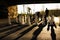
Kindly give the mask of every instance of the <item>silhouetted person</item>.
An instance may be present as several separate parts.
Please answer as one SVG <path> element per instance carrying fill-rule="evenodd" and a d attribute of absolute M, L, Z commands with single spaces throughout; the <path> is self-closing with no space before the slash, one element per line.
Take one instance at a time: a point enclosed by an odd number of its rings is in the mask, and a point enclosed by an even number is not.
<path fill-rule="evenodd" d="M 57 28 L 56 27 L 55 22 L 53 20 L 53 16 L 51 16 L 51 20 L 48 22 L 48 26 L 47 30 L 49 31 L 49 30 L 51 26 L 51 36 L 52 40 L 56 40 L 56 35 L 53 27 Z"/>
<path fill-rule="evenodd" d="M 51 36 L 52 40 L 56 40 L 56 36 L 53 26 L 51 24 Z M 48 30 L 49 32 L 49 29 Z"/>
<path fill-rule="evenodd" d="M 46 7 L 45 14 L 46 12 L 45 16 L 47 17 L 49 15 L 49 11 Z"/>
<path fill-rule="evenodd" d="M 51 26 L 51 36 L 52 40 L 56 40 L 56 36 L 55 32 L 53 28 L 53 26 Z"/>
<path fill-rule="evenodd" d="M 47 24 L 47 19 L 46 21 L 44 17 L 43 16 L 42 20 L 38 26 L 39 28 L 38 29 L 34 31 L 33 36 L 31 40 L 37 40 L 38 35 L 40 34 L 43 29 Z"/>
<path fill-rule="evenodd" d="M 56 24 L 55 24 L 53 15 L 51 15 L 48 19 L 48 31 L 50 26 L 54 26 L 56 29 Z"/>

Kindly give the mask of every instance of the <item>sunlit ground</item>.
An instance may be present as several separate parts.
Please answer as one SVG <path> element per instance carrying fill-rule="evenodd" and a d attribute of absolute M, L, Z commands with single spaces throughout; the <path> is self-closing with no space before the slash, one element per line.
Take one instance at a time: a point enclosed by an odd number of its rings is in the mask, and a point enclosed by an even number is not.
<path fill-rule="evenodd" d="M 59 25 L 59 20 L 60 22 L 59 17 L 54 17 L 54 20 L 57 25 Z"/>

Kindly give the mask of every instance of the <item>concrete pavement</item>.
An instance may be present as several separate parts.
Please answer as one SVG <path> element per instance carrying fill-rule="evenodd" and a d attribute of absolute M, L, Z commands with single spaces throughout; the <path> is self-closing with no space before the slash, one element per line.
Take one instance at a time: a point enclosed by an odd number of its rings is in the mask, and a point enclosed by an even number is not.
<path fill-rule="evenodd" d="M 12 30 L 11 32 L 17 29 L 20 29 L 16 31 L 12 33 L 11 33 L 8 35 L 2 38 L 1 40 L 15 40 L 13 39 L 17 40 L 31 40 L 34 32 L 39 28 L 36 24 L 35 26 L 28 26 L 21 29 L 18 28 L 20 27 L 16 27 L 12 29 L 9 29 Z M 38 34 L 37 40 L 52 40 L 51 32 L 51 26 L 49 31 L 47 31 L 47 24 L 46 27 L 44 27 L 39 35 Z M 60 28 L 57 24 L 57 28 L 54 28 L 54 34 L 56 34 L 56 40 L 60 40 Z M 3 32 L 1 32 L 0 35 L 3 33 L 4 33 L 4 35 L 8 34 Z M 6 30 L 5 32 L 7 32 Z M 53 33 L 53 32 L 52 31 L 52 33 Z M 54 35 L 53 34 L 53 36 L 54 36 Z M 18 39 L 16 39 L 16 38 L 17 38 Z M 9 31 L 9 30 L 8 30 L 8 31 Z"/>

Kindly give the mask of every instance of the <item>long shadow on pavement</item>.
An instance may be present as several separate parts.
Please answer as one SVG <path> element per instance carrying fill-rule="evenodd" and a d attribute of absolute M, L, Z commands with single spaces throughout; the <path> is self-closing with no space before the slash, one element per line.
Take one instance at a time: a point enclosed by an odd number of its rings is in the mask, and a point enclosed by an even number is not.
<path fill-rule="evenodd" d="M 11 24 L 5 23 L 7 24 L 0 24 L 0 28 L 8 27 L 9 26 L 13 25 L 15 24 Z"/>
<path fill-rule="evenodd" d="M 35 27 L 38 25 L 35 24 L 31 26 L 31 27 L 20 33 L 21 35 L 20 34 L 17 38 L 13 39 L 16 40 L 20 38 L 30 31 Z"/>
<path fill-rule="evenodd" d="M 45 21 L 43 25 L 41 22 L 38 26 L 39 28 L 33 32 L 33 35 L 31 40 L 37 40 L 38 35 L 42 32 L 43 29 L 47 24 Z"/>
<path fill-rule="evenodd" d="M 0 33 L 6 31 L 14 28 L 20 24 L 14 24 L 16 25 L 12 25 L 4 27 L 0 29 Z"/>
<path fill-rule="evenodd" d="M 47 31 L 49 31 L 50 26 L 51 28 L 51 36 L 52 40 L 56 40 L 56 34 L 54 28 L 54 27 L 57 28 L 55 24 L 53 25 L 48 25 Z"/>
<path fill-rule="evenodd" d="M 7 34 L 2 36 L 0 38 L 1 39 L 15 32 L 24 28 L 28 26 L 29 25 L 23 25 L 21 26 L 17 26 L 18 28 L 12 30 L 7 32 L 8 33 L 4 33 Z"/>

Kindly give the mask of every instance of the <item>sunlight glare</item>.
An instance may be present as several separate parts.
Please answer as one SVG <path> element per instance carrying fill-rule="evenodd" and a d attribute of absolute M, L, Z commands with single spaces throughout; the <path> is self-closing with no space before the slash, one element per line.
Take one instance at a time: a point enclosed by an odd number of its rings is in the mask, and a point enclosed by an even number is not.
<path fill-rule="evenodd" d="M 31 11 L 33 13 L 37 12 L 37 11 L 42 11 L 42 10 L 45 11 L 46 8 L 48 8 L 48 10 L 52 10 L 52 9 L 60 9 L 60 3 L 46 3 L 46 4 L 24 4 L 24 9 L 23 9 L 23 4 L 22 5 L 17 5 L 18 8 L 18 12 L 20 14 L 21 12 L 26 12 L 27 13 L 27 7 L 30 7 L 31 8 Z M 24 11 L 23 11 L 24 10 Z"/>
<path fill-rule="evenodd" d="M 54 17 L 54 19 L 55 23 L 59 23 L 59 17 Z"/>

